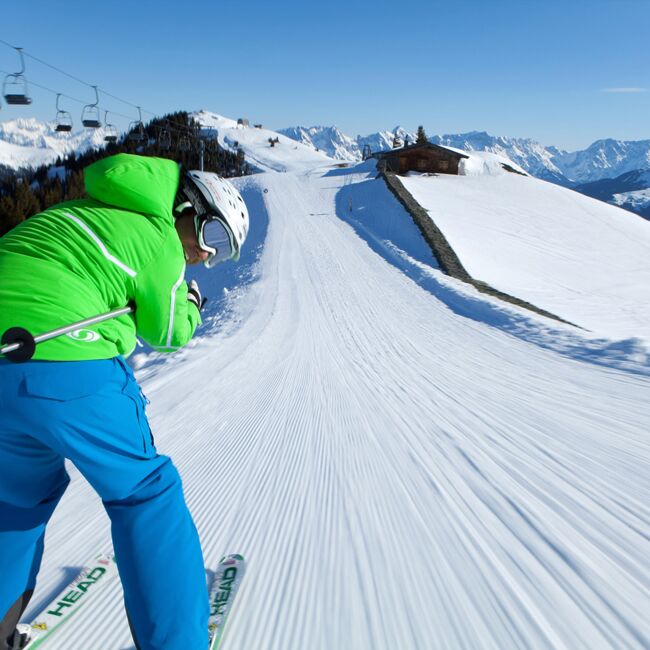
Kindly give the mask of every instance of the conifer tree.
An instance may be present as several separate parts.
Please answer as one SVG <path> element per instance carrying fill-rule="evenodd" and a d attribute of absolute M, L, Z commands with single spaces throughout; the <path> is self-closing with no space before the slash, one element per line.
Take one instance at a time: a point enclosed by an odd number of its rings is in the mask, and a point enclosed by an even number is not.
<path fill-rule="evenodd" d="M 77 170 L 70 174 L 67 181 L 67 186 L 65 194 L 65 200 L 71 200 L 83 198 L 85 195 L 85 190 L 84 179 L 82 170 Z"/>
<path fill-rule="evenodd" d="M 64 174 L 50 175 L 51 166 L 44 165 L 34 170 L 21 170 L 17 172 L 11 168 L 0 165 L 0 236 L 28 217 L 61 202 L 85 197 L 83 170 L 93 162 L 117 153 L 135 153 L 166 158 L 179 162 L 187 169 L 199 168 L 199 139 L 203 134 L 200 125 L 185 112 L 176 112 L 153 120 L 145 126 L 145 142 L 135 142 L 127 137 L 108 144 L 103 148 L 90 150 L 84 153 L 74 153 L 56 159 L 55 166 L 63 169 Z M 251 170 L 245 159 L 244 152 L 239 148 L 236 153 L 223 149 L 214 136 L 205 144 L 204 171 L 215 172 L 225 177 L 250 174 Z M 172 135 L 171 147 L 162 146 L 160 134 L 164 129 Z M 279 138 L 274 138 L 273 145 L 279 144 Z M 181 139 L 186 146 L 179 146 Z"/>
<path fill-rule="evenodd" d="M 13 198 L 9 195 L 5 195 L 0 198 L 0 236 L 2 236 L 20 222 L 23 219 L 18 219 Z"/>
<path fill-rule="evenodd" d="M 44 189 L 43 194 L 42 202 L 44 206 L 49 207 L 62 202 L 63 198 L 63 188 L 60 180 L 57 176 L 53 183 Z"/>
<path fill-rule="evenodd" d="M 15 216 L 22 220 L 34 215 L 41 210 L 40 202 L 32 190 L 27 182 L 24 181 L 17 184 L 14 195 L 15 211 Z"/>

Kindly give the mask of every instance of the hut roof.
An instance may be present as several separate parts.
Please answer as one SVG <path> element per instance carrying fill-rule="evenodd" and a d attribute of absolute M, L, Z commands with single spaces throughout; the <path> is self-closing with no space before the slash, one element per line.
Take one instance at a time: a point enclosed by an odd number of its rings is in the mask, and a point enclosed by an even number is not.
<path fill-rule="evenodd" d="M 373 158 L 381 159 L 391 155 L 393 155 L 420 149 L 435 149 L 444 151 L 459 159 L 462 158 L 469 158 L 469 155 L 463 154 L 456 150 L 431 143 L 424 143 L 422 144 L 414 144 L 400 147 L 378 152 L 372 154 Z"/>

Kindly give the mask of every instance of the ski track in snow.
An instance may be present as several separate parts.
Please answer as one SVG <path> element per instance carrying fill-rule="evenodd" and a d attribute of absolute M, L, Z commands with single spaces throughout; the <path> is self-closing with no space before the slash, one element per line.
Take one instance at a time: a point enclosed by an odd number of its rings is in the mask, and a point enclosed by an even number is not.
<path fill-rule="evenodd" d="M 568 649 L 648 648 L 650 644 L 650 514 L 648 377 L 580 362 L 513 336 L 480 321 L 462 317 L 376 254 L 336 212 L 336 194 L 348 180 L 334 176 L 267 173 L 247 180 L 265 202 L 253 218 L 270 220 L 256 280 L 237 300 L 236 326 L 205 333 L 194 345 L 162 363 L 147 366 L 139 373 L 151 402 L 149 414 L 160 452 L 171 455 L 183 475 L 186 495 L 200 533 L 209 570 L 223 553 L 242 552 L 250 563 L 224 636 L 223 650 Z M 47 531 L 45 560 L 29 618 L 70 578 L 70 571 L 98 551 L 110 550 L 108 522 L 98 499 L 72 467 L 73 480 Z M 76 620 L 52 639 L 49 649 L 125 650 L 132 647 L 117 582 L 76 614 Z"/>

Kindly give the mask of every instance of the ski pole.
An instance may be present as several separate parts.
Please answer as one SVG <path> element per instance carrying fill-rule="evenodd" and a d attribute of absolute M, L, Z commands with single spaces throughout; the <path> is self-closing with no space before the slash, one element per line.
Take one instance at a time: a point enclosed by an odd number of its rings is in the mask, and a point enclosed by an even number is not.
<path fill-rule="evenodd" d="M 33 357 L 37 344 L 57 337 L 78 329 L 95 324 L 133 312 L 133 307 L 127 306 L 122 308 L 94 316 L 56 329 L 34 336 L 26 329 L 19 327 L 10 328 L 2 335 L 0 353 L 12 361 L 17 362 L 27 361 Z"/>

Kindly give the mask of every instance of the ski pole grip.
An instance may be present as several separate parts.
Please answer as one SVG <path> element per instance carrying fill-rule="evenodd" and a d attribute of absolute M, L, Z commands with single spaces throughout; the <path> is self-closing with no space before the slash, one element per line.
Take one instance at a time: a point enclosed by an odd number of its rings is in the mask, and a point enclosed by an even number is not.
<path fill-rule="evenodd" d="M 12 327 L 4 332 L 1 339 L 2 347 L 0 351 L 8 360 L 15 362 L 22 362 L 30 360 L 34 355 L 36 348 L 36 343 L 33 335 L 26 329 L 19 327 Z"/>

